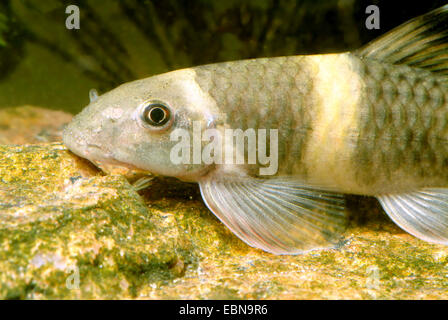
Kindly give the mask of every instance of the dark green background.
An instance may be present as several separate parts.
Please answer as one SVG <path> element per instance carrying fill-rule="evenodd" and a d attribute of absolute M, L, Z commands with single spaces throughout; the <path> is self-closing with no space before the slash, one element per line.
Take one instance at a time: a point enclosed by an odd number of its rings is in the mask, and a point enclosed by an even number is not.
<path fill-rule="evenodd" d="M 88 90 L 95 87 L 102 93 L 124 82 L 179 68 L 208 63 L 255 57 L 336 52 L 355 49 L 403 22 L 411 18 L 443 5 L 446 1 L 420 1 L 415 5 L 407 1 L 307 0 L 290 1 L 268 0 L 219 0 L 215 1 L 197 0 L 190 1 L 180 0 L 146 1 L 122 0 L 61 1 L 57 0 L 0 0 L 0 108 L 30 104 L 55 109 L 61 109 L 76 113 L 88 103 Z M 67 30 L 65 26 L 65 9 L 68 4 L 77 4 L 81 11 L 81 30 Z M 365 28 L 366 8 L 369 4 L 376 4 L 380 7 L 381 30 L 369 30 Z"/>

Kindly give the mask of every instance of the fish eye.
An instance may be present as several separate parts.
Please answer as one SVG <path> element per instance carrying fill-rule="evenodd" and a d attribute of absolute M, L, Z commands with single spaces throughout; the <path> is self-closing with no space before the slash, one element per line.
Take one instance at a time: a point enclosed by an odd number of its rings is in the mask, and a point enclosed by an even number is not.
<path fill-rule="evenodd" d="M 170 121 L 172 117 L 170 109 L 164 104 L 160 102 L 152 102 L 148 104 L 143 108 L 142 116 L 141 117 L 144 123 L 152 127 L 161 128 L 165 126 Z"/>

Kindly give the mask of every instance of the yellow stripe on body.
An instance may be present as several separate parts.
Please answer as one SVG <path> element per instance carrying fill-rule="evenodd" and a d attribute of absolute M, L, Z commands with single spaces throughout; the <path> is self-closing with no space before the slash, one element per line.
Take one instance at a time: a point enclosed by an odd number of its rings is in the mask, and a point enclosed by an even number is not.
<path fill-rule="evenodd" d="M 315 104 L 315 116 L 312 125 L 312 131 L 306 146 L 304 163 L 307 167 L 307 176 L 309 181 L 324 187 L 329 187 L 338 191 L 350 193 L 358 193 L 362 192 L 356 182 L 353 165 L 351 159 L 357 144 L 352 141 L 356 138 L 358 126 L 359 105 L 363 83 L 358 74 L 349 53 L 336 54 L 313 55 L 306 58 L 311 67 L 314 86 L 313 93 Z"/>

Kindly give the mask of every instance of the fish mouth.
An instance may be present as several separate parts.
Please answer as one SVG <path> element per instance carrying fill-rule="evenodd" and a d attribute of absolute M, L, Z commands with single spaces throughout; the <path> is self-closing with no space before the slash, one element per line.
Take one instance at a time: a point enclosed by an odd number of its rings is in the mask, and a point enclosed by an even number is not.
<path fill-rule="evenodd" d="M 89 159 L 91 161 L 99 161 L 103 162 L 112 161 L 116 161 L 116 160 L 113 156 L 112 152 L 108 151 L 105 150 L 98 145 L 88 143 L 86 146 L 85 153 L 85 157 Z M 91 157 L 92 159 L 89 158 Z"/>
<path fill-rule="evenodd" d="M 80 157 L 88 160 L 96 166 L 100 168 L 104 165 L 109 165 L 123 167 L 133 170 L 142 170 L 128 163 L 118 160 L 114 154 L 114 153 L 106 149 L 98 144 L 87 140 L 83 135 L 72 129 L 69 124 L 64 130 L 63 137 L 63 142 L 71 152 Z"/>
<path fill-rule="evenodd" d="M 124 167 L 133 170 L 142 170 L 128 163 L 118 160 L 111 151 L 107 150 L 96 144 L 90 143 L 83 143 L 82 145 L 75 143 L 71 143 L 67 141 L 65 143 L 70 151 L 80 157 L 88 160 L 96 166 L 100 168 L 104 165 L 111 165 L 115 166 Z"/>
<path fill-rule="evenodd" d="M 118 160 L 111 151 L 105 150 L 99 146 L 95 144 L 86 144 L 86 151 L 83 156 L 98 167 L 100 167 L 105 164 L 110 165 L 124 167 L 133 170 L 142 170 L 136 167 L 131 164 Z"/>

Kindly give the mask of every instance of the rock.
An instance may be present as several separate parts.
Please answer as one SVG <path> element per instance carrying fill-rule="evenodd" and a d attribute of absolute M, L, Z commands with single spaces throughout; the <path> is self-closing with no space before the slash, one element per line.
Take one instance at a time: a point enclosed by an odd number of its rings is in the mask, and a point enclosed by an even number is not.
<path fill-rule="evenodd" d="M 171 222 L 172 217 L 154 213 L 123 177 L 116 175 L 104 176 L 87 162 L 72 155 L 61 144 L 50 144 L 43 146 L 0 146 L 0 153 L 0 258 L 0 297 L 5 298 L 127 298 L 137 296 L 141 288 L 156 281 L 168 280 L 177 277 L 183 272 L 179 265 L 191 263 L 190 245 Z"/>
<path fill-rule="evenodd" d="M 53 299 L 126 299 L 130 298 L 147 299 L 448 299 L 448 247 L 426 243 L 403 232 L 386 217 L 374 199 L 348 196 L 349 210 L 352 216 L 352 224 L 345 234 L 346 243 L 337 249 L 316 251 L 297 256 L 275 256 L 250 247 L 234 236 L 203 204 L 196 184 L 182 183 L 174 179 L 155 178 L 149 188 L 138 193 L 123 175 L 105 174 L 87 161 L 72 154 L 60 143 L 42 143 L 38 145 L 0 145 L 0 298 Z"/>
<path fill-rule="evenodd" d="M 26 144 L 61 141 L 62 130 L 64 125 L 72 120 L 72 115 L 62 111 L 56 111 L 30 106 L 22 106 L 20 107 L 0 109 L 0 144 Z"/>

